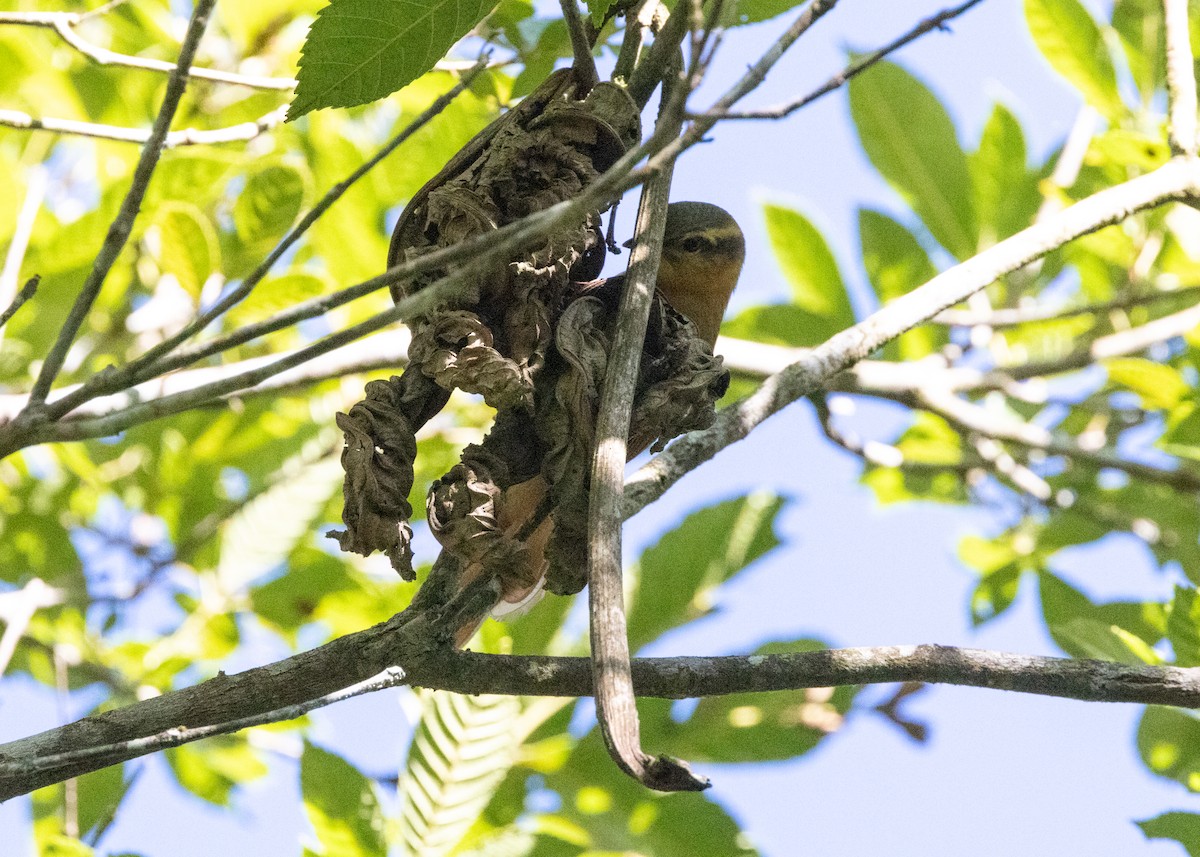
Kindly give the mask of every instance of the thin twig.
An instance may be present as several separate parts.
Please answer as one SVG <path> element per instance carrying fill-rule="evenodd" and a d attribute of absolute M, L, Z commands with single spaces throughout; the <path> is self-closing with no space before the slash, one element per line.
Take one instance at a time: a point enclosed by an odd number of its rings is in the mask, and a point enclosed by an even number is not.
<path fill-rule="evenodd" d="M 395 369 L 405 364 L 410 335 L 406 328 L 368 336 L 264 380 L 258 384 L 230 394 L 240 398 L 316 384 L 329 380 L 381 369 Z M 91 398 L 61 416 L 59 420 L 66 421 L 107 416 L 140 403 L 150 403 L 161 398 L 231 378 L 267 366 L 272 360 L 293 355 L 293 351 L 251 358 L 224 365 L 196 368 L 175 372 L 143 382 L 113 394 Z M 11 419 L 28 403 L 27 394 L 0 395 L 0 425 Z M 195 407 L 214 406 L 227 400 L 215 395 L 209 400 L 197 403 Z M 68 395 L 78 389 L 77 385 L 61 391 Z"/>
<path fill-rule="evenodd" d="M 745 437 L 765 419 L 797 399 L 807 396 L 890 340 L 982 288 L 1073 239 L 1119 221 L 1136 212 L 1200 194 L 1200 167 L 1192 160 L 1175 159 L 1155 171 L 1101 191 L 979 253 L 971 259 L 940 274 L 922 286 L 897 299 L 862 322 L 832 337 L 790 366 L 767 379 L 753 395 L 719 412 L 713 427 L 686 435 L 635 473 L 626 485 L 624 515 L 629 517 L 662 495 L 676 481 L 730 444 Z"/>
<path fill-rule="evenodd" d="M 648 0 L 636 0 L 636 2 L 625 11 L 625 28 L 621 47 L 612 74 L 612 80 L 616 82 L 627 82 L 637 64 L 640 57 L 643 40 L 643 25 L 640 19 L 642 12 Z"/>
<path fill-rule="evenodd" d="M 96 14 L 109 11 L 119 4 L 111 3 L 89 13 L 50 12 L 0 12 L 0 25 L 26 25 L 51 29 L 73 49 L 86 58 L 100 65 L 125 67 L 165 73 L 173 73 L 177 64 L 161 60 L 118 53 L 95 45 L 81 37 L 74 29 L 80 22 Z M 291 91 L 296 87 L 296 79 L 234 73 L 197 67 L 187 71 L 190 78 L 268 90 Z"/>
<path fill-rule="evenodd" d="M 983 325 L 995 328 L 1013 327 L 1028 324 L 1061 320 L 1082 315 L 1100 314 L 1116 310 L 1156 304 L 1181 299 L 1200 299 L 1200 287 L 1186 287 L 1169 291 L 1156 291 L 1128 294 L 1108 301 L 1064 307 L 1050 307 L 1037 305 L 1005 309 L 995 309 L 986 313 L 958 310 L 945 310 L 931 319 L 932 323 L 958 327 L 968 327 Z"/>
<path fill-rule="evenodd" d="M 153 132 L 149 131 L 81 121 L 34 117 L 24 112 L 4 109 L 0 111 L 0 125 L 25 130 L 44 130 L 51 133 L 64 134 L 139 144 L 147 144 Z M 253 121 L 217 129 L 181 129 L 168 133 L 163 143 L 164 150 L 196 145 L 210 145 L 251 140 L 281 124 L 286 114 L 287 104 Z"/>
<path fill-rule="evenodd" d="M 1168 101 L 1168 136 L 1172 153 L 1193 158 L 1197 153 L 1197 94 L 1194 64 L 1190 41 L 1188 0 L 1163 0 L 1165 32 L 1166 77 Z"/>
<path fill-rule="evenodd" d="M 969 0 L 959 6 L 945 10 L 920 22 L 906 33 L 887 45 L 856 61 L 805 96 L 781 105 L 750 111 L 731 111 L 714 108 L 692 118 L 711 120 L 781 119 L 802 108 L 846 83 L 852 78 L 909 43 L 932 31 L 945 29 L 946 22 L 963 14 L 983 0 Z"/>
<path fill-rule="evenodd" d="M 281 707 L 256 715 L 207 726 L 190 728 L 185 726 L 175 727 L 156 734 L 128 741 L 93 746 L 20 762 L 0 762 L 0 775 L 23 775 L 107 759 L 129 757 L 163 750 L 211 737 L 262 725 L 296 719 L 314 710 L 361 695 L 408 684 L 404 672 L 400 667 L 389 667 L 378 675 L 333 693 L 301 703 Z"/>
<path fill-rule="evenodd" d="M 7 308 L 0 313 L 0 339 L 4 327 L 20 308 L 35 296 L 40 280 L 40 275 L 33 275 L 22 287 L 15 296 Z"/>
<path fill-rule="evenodd" d="M 43 405 L 55 379 L 62 368 L 68 352 L 99 293 L 103 283 L 132 231 L 132 227 L 163 149 L 163 144 L 187 84 L 187 75 L 216 0 L 198 0 L 183 41 L 176 69 L 169 79 L 163 101 L 149 140 L 145 145 L 134 172 L 130 188 L 96 258 L 92 269 L 43 365 L 31 391 L 30 406 L 36 410 Z"/>
<path fill-rule="evenodd" d="M 645 107 L 654 91 L 663 79 L 668 69 L 674 61 L 680 46 L 689 29 L 688 24 L 689 15 L 687 2 L 677 2 L 669 15 L 666 22 L 658 33 L 650 49 L 644 52 L 628 79 L 628 93 L 640 107 Z"/>
<path fill-rule="evenodd" d="M 78 390 L 55 402 L 48 411 L 52 419 L 59 417 L 96 395 L 116 391 L 180 367 L 215 351 L 210 351 L 183 361 L 163 360 L 172 351 L 204 329 L 230 309 L 245 299 L 266 276 L 282 256 L 358 181 L 441 112 L 470 85 L 486 65 L 487 59 L 483 55 L 450 90 L 440 96 L 365 162 L 344 179 L 333 186 L 277 244 L 267 257 L 235 288 L 177 333 L 138 357 L 117 373 L 106 377 L 98 376 Z"/>
<path fill-rule="evenodd" d="M 36 218 L 44 199 L 48 181 L 46 170 L 42 167 L 36 167 L 30 173 L 25 193 L 0 275 L 0 305 L 9 305 L 9 309 L 0 317 L 0 331 L 11 316 L 33 293 L 23 297 L 26 291 L 36 290 L 37 280 L 27 280 L 23 289 L 18 294 L 18 283 Z"/>

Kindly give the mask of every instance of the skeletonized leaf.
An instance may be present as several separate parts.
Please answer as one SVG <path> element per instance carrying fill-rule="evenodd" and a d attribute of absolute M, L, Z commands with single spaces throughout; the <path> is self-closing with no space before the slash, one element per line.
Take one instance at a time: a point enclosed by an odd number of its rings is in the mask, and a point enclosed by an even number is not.
<path fill-rule="evenodd" d="M 517 739 L 515 729 L 521 703 L 513 696 L 467 696 L 440 692 L 420 691 L 422 718 L 413 736 L 400 786 L 401 793 L 400 834 L 406 853 L 415 857 L 439 857 L 450 852 L 480 815 L 514 762 Z"/>

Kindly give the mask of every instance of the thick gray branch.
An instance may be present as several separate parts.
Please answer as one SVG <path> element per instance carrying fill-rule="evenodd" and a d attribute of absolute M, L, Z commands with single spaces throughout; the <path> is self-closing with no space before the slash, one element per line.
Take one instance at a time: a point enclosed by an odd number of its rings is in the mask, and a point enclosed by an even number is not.
<path fill-rule="evenodd" d="M 453 651 L 438 643 L 439 626 L 428 615 L 410 610 L 382 624 L 270 665 L 227 676 L 223 674 L 202 684 L 91 717 L 0 746 L 0 801 L 152 751 L 155 742 L 146 739 L 181 728 L 218 727 L 194 734 L 217 734 L 234 730 L 238 721 L 324 697 L 366 680 L 394 665 L 403 670 L 410 685 L 474 694 L 485 693 L 552 696 L 588 696 L 592 691 L 590 664 L 585 658 L 495 656 Z M 639 696 L 678 698 L 849 685 L 917 681 L 978 687 L 1097 702 L 1119 702 L 1200 708 L 1200 669 L 1138 666 L 927 645 L 844 649 L 778 655 L 636 659 L 631 662 L 634 687 Z M 39 770 L 39 760 L 53 755 L 124 743 L 117 753 L 103 757 L 90 756 L 63 767 Z"/>

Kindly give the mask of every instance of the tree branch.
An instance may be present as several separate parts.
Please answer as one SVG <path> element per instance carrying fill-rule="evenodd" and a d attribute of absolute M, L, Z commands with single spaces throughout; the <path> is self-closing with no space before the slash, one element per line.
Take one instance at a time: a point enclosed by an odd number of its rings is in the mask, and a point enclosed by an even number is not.
<path fill-rule="evenodd" d="M 772 107 L 749 111 L 737 111 L 721 110 L 716 107 L 690 118 L 710 120 L 782 119 L 845 84 L 851 79 L 909 43 L 934 30 L 945 30 L 948 21 L 963 14 L 983 0 L 969 0 L 959 6 L 945 10 L 920 22 L 905 34 L 861 59 L 852 63 L 808 94 L 792 101 Z"/>
<path fill-rule="evenodd" d="M 840 373 L 895 337 L 970 296 L 1003 275 L 1015 270 L 1070 241 L 1150 207 L 1195 197 L 1200 190 L 1200 164 L 1177 158 L 1155 171 L 1097 193 L 991 247 L 896 300 L 858 324 L 834 336 L 789 367 L 768 378 L 753 395 L 721 411 L 712 428 L 686 435 L 635 473 L 627 483 L 624 512 L 627 518 L 661 496 L 677 480 L 730 444 L 747 436 L 756 426 L 787 405 L 821 388 Z"/>
<path fill-rule="evenodd" d="M 1194 65 L 1189 33 L 1188 0 L 1164 0 L 1166 75 L 1168 102 L 1168 137 L 1173 154 L 1194 158 L 1197 153 L 1197 94 Z"/>
<path fill-rule="evenodd" d="M 118 53 L 95 45 L 82 38 L 73 28 L 99 10 L 94 10 L 90 13 L 53 12 L 0 12 L 0 25 L 21 25 L 41 27 L 51 29 L 73 49 L 88 59 L 100 65 L 109 65 L 168 73 L 175 71 L 176 64 L 151 58 L 134 56 Z M 296 79 L 231 73 L 213 69 L 196 67 L 186 72 L 190 78 L 277 91 L 292 91 L 296 85 Z"/>
<path fill-rule="evenodd" d="M 224 727 L 214 734 L 232 731 L 231 723 L 325 697 L 398 665 L 411 685 L 459 692 L 549 696 L 586 696 L 592 693 L 590 666 L 586 658 L 497 656 L 453 651 L 428 645 L 438 625 L 411 609 L 386 622 L 276 663 L 233 675 L 220 675 L 196 686 L 105 712 L 0 746 L 0 801 L 152 751 L 153 747 L 133 743 L 177 728 Z M 1171 667 L 1131 666 L 1095 660 L 1076 660 L 930 645 L 846 649 L 775 655 L 633 659 L 632 676 L 637 695 L 673 699 L 834 686 L 919 681 L 1004 690 L 1079 700 L 1200 707 L 1200 670 Z M 112 749 L 107 757 L 73 755 L 61 767 L 41 768 L 38 760 L 101 746 Z"/>
<path fill-rule="evenodd" d="M 77 334 L 99 293 L 104 281 L 128 239 L 150 181 L 161 155 L 167 134 L 187 84 L 187 74 L 207 25 L 215 0 L 198 0 L 194 8 L 175 69 L 169 79 L 161 108 L 135 169 L 130 188 L 96 258 L 92 269 L 72 307 L 54 344 L 48 354 L 31 392 L 30 407 L 35 410 L 42 406 Z"/>
<path fill-rule="evenodd" d="M 140 144 L 146 144 L 150 139 L 152 131 L 125 128 L 97 123 L 51 118 L 39 118 L 20 111 L 0 109 L 0 125 L 25 130 L 44 130 L 52 133 L 65 134 Z M 164 149 L 196 145 L 208 145 L 232 142 L 249 141 L 279 125 L 285 119 L 287 104 L 253 121 L 218 129 L 182 129 L 168 133 L 163 144 Z"/>

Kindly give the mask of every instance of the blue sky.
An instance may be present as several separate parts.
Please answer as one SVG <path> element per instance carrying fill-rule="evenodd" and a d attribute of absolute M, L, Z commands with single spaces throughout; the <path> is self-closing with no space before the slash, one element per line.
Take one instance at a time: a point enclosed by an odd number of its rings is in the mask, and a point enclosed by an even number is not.
<path fill-rule="evenodd" d="M 863 712 L 816 751 L 793 762 L 754 766 L 708 766 L 713 798 L 728 806 L 767 855 L 917 855 L 943 857 L 1026 854 L 1179 855 L 1178 845 L 1146 842 L 1131 821 L 1174 809 L 1198 809 L 1196 799 L 1172 783 L 1153 779 L 1139 763 L 1133 743 L 1138 707 L 1091 704 L 972 689 L 937 687 L 910 701 L 907 712 L 931 723 L 931 740 L 919 747 L 883 719 Z M 722 614 L 671 635 L 653 648 L 660 655 L 746 651 L 767 640 L 817 636 L 839 646 L 940 643 L 1041 654 L 1059 654 L 1045 633 L 1029 587 L 1009 613 L 976 633 L 970 627 L 966 601 L 974 580 L 953 556 L 959 536 L 996 526 L 984 512 L 921 506 L 881 509 L 856 482 L 858 465 L 822 439 L 806 403 L 791 407 L 692 475 L 626 528 L 630 556 L 689 511 L 756 488 L 768 487 L 795 498 L 780 519 L 785 544 L 723 593 Z M 857 144 L 843 91 L 782 122 L 728 123 L 715 129 L 712 143 L 692 150 L 677 167 L 674 198 L 714 201 L 732 211 L 748 232 L 749 257 L 734 309 L 781 298 L 785 292 L 762 228 L 760 206 L 766 199 L 795 205 L 824 230 L 860 308 L 865 291 L 857 259 L 856 207 L 865 204 L 903 214 L 904 208 L 867 163 Z M 934 89 L 953 114 L 964 143 L 972 147 L 995 99 L 1001 100 L 1023 121 L 1033 157 L 1040 160 L 1065 137 L 1079 101 L 1042 60 L 1025 31 L 1019 3 L 993 0 L 900 53 L 897 59 Z M 304 828 L 293 764 L 279 761 L 269 779 L 249 786 L 231 813 L 177 795 L 158 760 L 152 763 L 104 845 L 176 857 L 218 852 L 292 855 Z M 882 44 L 947 3 L 843 0 L 778 67 L 750 103 L 769 105 L 814 87 L 843 66 L 846 52 Z M 316 715 L 314 740 L 341 751 L 370 772 L 387 773 L 404 751 L 398 691 L 347 702 Z M 1096 547 L 1066 552 L 1058 571 L 1100 600 L 1165 594 L 1173 581 L 1150 566 L 1143 548 L 1119 536 Z M 784 20 L 731 32 L 698 105 L 723 89 L 785 24 Z M 58 722 L 51 700 L 19 682 L 9 682 L 0 716 L 0 736 L 15 737 Z M 895 415 L 883 407 L 866 409 L 856 425 L 885 437 Z M 20 830 L 27 803 L 16 800 L 0 808 L 0 831 Z"/>

